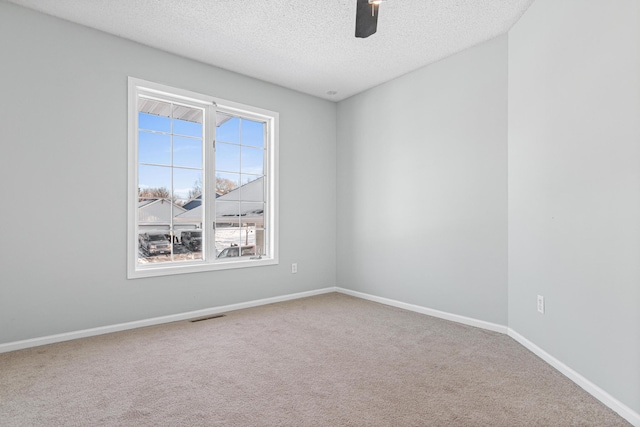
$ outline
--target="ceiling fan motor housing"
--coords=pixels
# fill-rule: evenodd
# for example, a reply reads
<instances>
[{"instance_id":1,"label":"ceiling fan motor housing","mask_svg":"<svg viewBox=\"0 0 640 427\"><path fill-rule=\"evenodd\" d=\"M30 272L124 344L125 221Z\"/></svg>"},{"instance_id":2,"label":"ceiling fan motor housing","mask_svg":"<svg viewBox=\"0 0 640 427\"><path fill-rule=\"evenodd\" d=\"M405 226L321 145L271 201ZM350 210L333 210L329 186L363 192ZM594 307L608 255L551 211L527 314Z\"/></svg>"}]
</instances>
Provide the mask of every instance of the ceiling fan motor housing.
<instances>
[{"instance_id":1,"label":"ceiling fan motor housing","mask_svg":"<svg viewBox=\"0 0 640 427\"><path fill-rule=\"evenodd\" d=\"M356 23L355 36L359 38L366 38L373 34L377 31L377 24L380 0L357 0L356 15Z\"/></svg>"}]
</instances>

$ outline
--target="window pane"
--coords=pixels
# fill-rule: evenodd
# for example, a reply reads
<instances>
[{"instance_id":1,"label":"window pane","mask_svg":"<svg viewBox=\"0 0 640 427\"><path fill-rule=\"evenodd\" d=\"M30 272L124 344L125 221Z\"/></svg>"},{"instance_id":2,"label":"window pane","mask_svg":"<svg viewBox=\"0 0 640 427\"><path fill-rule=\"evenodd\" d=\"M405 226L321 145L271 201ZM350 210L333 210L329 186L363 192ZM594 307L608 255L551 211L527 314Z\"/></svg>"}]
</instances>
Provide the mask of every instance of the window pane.
<instances>
[{"instance_id":1,"label":"window pane","mask_svg":"<svg viewBox=\"0 0 640 427\"><path fill-rule=\"evenodd\" d=\"M139 177L138 182L139 201L148 200L155 200L161 198L171 199L171 167L140 165L138 169L138 173Z\"/></svg>"},{"instance_id":2,"label":"window pane","mask_svg":"<svg viewBox=\"0 0 640 427\"><path fill-rule=\"evenodd\" d=\"M185 211L168 199L161 198L160 199L150 200L140 202L138 207L139 231L144 230L148 228L152 228L156 230L163 229L168 235L170 228L172 218L177 215Z\"/></svg>"},{"instance_id":3,"label":"window pane","mask_svg":"<svg viewBox=\"0 0 640 427\"><path fill-rule=\"evenodd\" d=\"M178 105L174 105L173 116L173 134L202 138L202 125L203 111L199 109Z\"/></svg>"},{"instance_id":4,"label":"window pane","mask_svg":"<svg viewBox=\"0 0 640 427\"><path fill-rule=\"evenodd\" d=\"M266 249L266 241L265 236L266 234L264 229L256 227L254 231L255 237L256 255L261 256L268 256Z\"/></svg>"},{"instance_id":5,"label":"window pane","mask_svg":"<svg viewBox=\"0 0 640 427\"><path fill-rule=\"evenodd\" d=\"M243 146L241 150L241 170L243 174L264 175L264 150L259 148L245 147Z\"/></svg>"},{"instance_id":6,"label":"window pane","mask_svg":"<svg viewBox=\"0 0 640 427\"><path fill-rule=\"evenodd\" d=\"M237 248L241 245L241 229L237 226L224 227L216 228L215 235L215 242L217 258L231 258L238 257L240 252Z\"/></svg>"},{"instance_id":7,"label":"window pane","mask_svg":"<svg viewBox=\"0 0 640 427\"><path fill-rule=\"evenodd\" d=\"M203 259L202 252L205 242L202 229L204 224L204 211L202 203L195 203L191 202L180 207L185 210L174 217L174 233L176 240L174 247L174 259L183 261Z\"/></svg>"},{"instance_id":8,"label":"window pane","mask_svg":"<svg viewBox=\"0 0 640 427\"><path fill-rule=\"evenodd\" d=\"M223 227L216 229L216 250L218 259L230 259L242 257L250 257L256 255L256 235L255 226L245 225L230 227Z\"/></svg>"},{"instance_id":9,"label":"window pane","mask_svg":"<svg viewBox=\"0 0 640 427\"><path fill-rule=\"evenodd\" d=\"M188 136L198 138L202 138L202 126L200 123L196 123L179 120L174 119L174 124L173 133L177 135Z\"/></svg>"},{"instance_id":10,"label":"window pane","mask_svg":"<svg viewBox=\"0 0 640 427\"><path fill-rule=\"evenodd\" d=\"M242 145L245 145L262 148L264 147L264 123L243 119L242 122Z\"/></svg>"},{"instance_id":11,"label":"window pane","mask_svg":"<svg viewBox=\"0 0 640 427\"><path fill-rule=\"evenodd\" d=\"M240 186L240 174L228 173L216 173L216 192L217 196L223 198L223 200L233 200L235 197L236 201L238 197L238 191L234 191Z\"/></svg>"},{"instance_id":12,"label":"window pane","mask_svg":"<svg viewBox=\"0 0 640 427\"><path fill-rule=\"evenodd\" d=\"M171 132L171 119L166 116L162 116L154 114L149 114L140 112L138 117L139 123L139 129L150 130L154 131L167 133ZM165 105L168 112L169 104L155 102L160 105Z\"/></svg>"},{"instance_id":13,"label":"window pane","mask_svg":"<svg viewBox=\"0 0 640 427\"><path fill-rule=\"evenodd\" d=\"M201 229L203 225L204 210L201 204L188 210L189 205L181 206L184 210L179 212L174 217L174 226L176 230L193 229Z\"/></svg>"},{"instance_id":14,"label":"window pane","mask_svg":"<svg viewBox=\"0 0 640 427\"><path fill-rule=\"evenodd\" d=\"M204 242L202 229L189 228L181 225L177 225L175 230L176 242L180 244L174 244L174 259L187 261L188 260L197 260L202 259L202 254L203 242Z\"/></svg>"},{"instance_id":15,"label":"window pane","mask_svg":"<svg viewBox=\"0 0 640 427\"><path fill-rule=\"evenodd\" d=\"M174 136L173 141L173 165L178 166L198 168L202 168L202 140L198 139Z\"/></svg>"},{"instance_id":16,"label":"window pane","mask_svg":"<svg viewBox=\"0 0 640 427\"><path fill-rule=\"evenodd\" d=\"M141 226L139 229L138 240L138 262L143 263L155 263L171 261L172 247L170 234L168 228L149 227L145 228Z\"/></svg>"},{"instance_id":17,"label":"window pane","mask_svg":"<svg viewBox=\"0 0 640 427\"><path fill-rule=\"evenodd\" d=\"M262 175L258 175L242 174L241 177L241 184L244 185L251 183L257 180L261 180L262 183L264 180L264 176Z\"/></svg>"},{"instance_id":18,"label":"window pane","mask_svg":"<svg viewBox=\"0 0 640 427\"><path fill-rule=\"evenodd\" d=\"M167 134L153 133L146 131L140 131L138 141L138 159L140 163L145 163L165 165L171 165L171 137Z\"/></svg>"},{"instance_id":19,"label":"window pane","mask_svg":"<svg viewBox=\"0 0 640 427\"><path fill-rule=\"evenodd\" d=\"M240 189L240 199L244 201L257 201L261 202L264 201L264 177L260 176L242 175L242 182L243 184Z\"/></svg>"},{"instance_id":20,"label":"window pane","mask_svg":"<svg viewBox=\"0 0 640 427\"><path fill-rule=\"evenodd\" d=\"M241 220L244 223L251 223L261 228L264 228L264 203L246 203L242 202L239 207Z\"/></svg>"},{"instance_id":21,"label":"window pane","mask_svg":"<svg viewBox=\"0 0 640 427\"><path fill-rule=\"evenodd\" d=\"M239 127L240 120L239 118L220 113L216 115L217 128L216 133L216 137L217 141L231 143L239 143L239 135L240 125Z\"/></svg>"},{"instance_id":22,"label":"window pane","mask_svg":"<svg viewBox=\"0 0 640 427\"><path fill-rule=\"evenodd\" d=\"M202 171L198 170L178 168L173 168L173 193L176 203L183 204L201 194L202 188Z\"/></svg>"},{"instance_id":23,"label":"window pane","mask_svg":"<svg viewBox=\"0 0 640 427\"><path fill-rule=\"evenodd\" d=\"M224 223L228 222L239 223L240 214L240 203L237 201L220 201L221 197L216 200L216 222Z\"/></svg>"},{"instance_id":24,"label":"window pane","mask_svg":"<svg viewBox=\"0 0 640 427\"><path fill-rule=\"evenodd\" d=\"M216 143L216 171L233 172L240 173L240 146L223 143Z\"/></svg>"}]
</instances>

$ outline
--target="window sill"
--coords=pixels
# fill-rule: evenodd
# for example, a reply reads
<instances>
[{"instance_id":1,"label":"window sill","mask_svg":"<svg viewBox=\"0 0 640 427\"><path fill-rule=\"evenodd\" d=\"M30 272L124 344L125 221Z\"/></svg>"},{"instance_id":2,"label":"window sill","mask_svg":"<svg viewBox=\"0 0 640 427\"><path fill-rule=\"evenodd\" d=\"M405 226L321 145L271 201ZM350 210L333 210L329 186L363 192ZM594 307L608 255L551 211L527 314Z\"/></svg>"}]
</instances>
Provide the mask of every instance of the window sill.
<instances>
[{"instance_id":1,"label":"window sill","mask_svg":"<svg viewBox=\"0 0 640 427\"><path fill-rule=\"evenodd\" d=\"M133 279L183 274L205 272L256 267L274 265L278 265L278 260L274 258L263 258L261 259L246 259L235 261L231 261L212 263L193 263L178 265L173 264L165 266L154 265L149 267L135 267L129 270L126 278Z\"/></svg>"}]
</instances>

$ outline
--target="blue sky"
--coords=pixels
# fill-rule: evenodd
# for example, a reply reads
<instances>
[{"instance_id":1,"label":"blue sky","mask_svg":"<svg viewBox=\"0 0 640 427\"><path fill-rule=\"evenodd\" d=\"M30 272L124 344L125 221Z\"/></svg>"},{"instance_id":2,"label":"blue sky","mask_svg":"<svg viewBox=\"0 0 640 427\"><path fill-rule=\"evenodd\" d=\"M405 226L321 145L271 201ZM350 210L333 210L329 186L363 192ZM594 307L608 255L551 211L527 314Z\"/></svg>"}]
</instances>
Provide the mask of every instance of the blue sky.
<instances>
[{"instance_id":1,"label":"blue sky","mask_svg":"<svg viewBox=\"0 0 640 427\"><path fill-rule=\"evenodd\" d=\"M202 166L203 157L202 124L143 113L139 113L139 139L138 144L139 188L152 188L163 187L171 191L173 174L173 194L180 199L187 198L189 190L198 182L202 182L203 175ZM264 140L264 124L262 123L234 117L224 123L216 129L216 175L230 180L239 185L252 181L263 174ZM173 123L173 134L170 133Z\"/></svg>"}]
</instances>

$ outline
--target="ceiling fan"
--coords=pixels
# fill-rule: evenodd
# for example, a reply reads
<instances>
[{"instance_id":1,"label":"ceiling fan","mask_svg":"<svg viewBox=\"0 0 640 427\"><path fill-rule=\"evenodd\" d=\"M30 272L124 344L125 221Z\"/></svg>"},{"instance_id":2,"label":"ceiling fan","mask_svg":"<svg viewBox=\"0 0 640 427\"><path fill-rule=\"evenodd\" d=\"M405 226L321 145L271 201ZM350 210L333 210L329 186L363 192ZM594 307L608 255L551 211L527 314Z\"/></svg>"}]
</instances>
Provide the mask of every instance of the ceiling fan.
<instances>
[{"instance_id":1,"label":"ceiling fan","mask_svg":"<svg viewBox=\"0 0 640 427\"><path fill-rule=\"evenodd\" d=\"M355 37L364 38L368 37L376 32L377 28L378 13L380 4L386 0L357 0Z\"/></svg>"}]
</instances>

